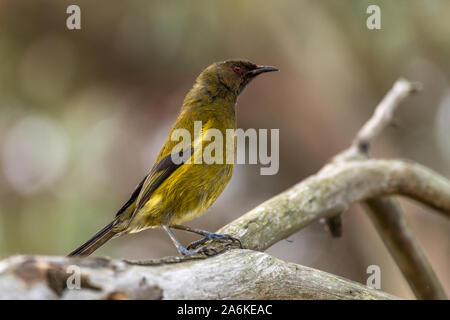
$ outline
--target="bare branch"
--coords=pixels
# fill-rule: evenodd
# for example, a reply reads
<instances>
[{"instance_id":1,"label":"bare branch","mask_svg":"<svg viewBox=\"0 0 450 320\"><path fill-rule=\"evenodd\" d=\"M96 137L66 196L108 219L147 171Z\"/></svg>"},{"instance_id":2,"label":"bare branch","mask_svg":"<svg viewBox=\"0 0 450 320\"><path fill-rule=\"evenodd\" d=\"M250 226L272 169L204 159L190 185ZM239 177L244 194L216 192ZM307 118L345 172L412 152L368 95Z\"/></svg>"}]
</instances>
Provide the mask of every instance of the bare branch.
<instances>
[{"instance_id":1,"label":"bare branch","mask_svg":"<svg viewBox=\"0 0 450 320\"><path fill-rule=\"evenodd\" d=\"M365 206L383 241L394 258L416 296L420 299L447 299L445 292L438 280L421 247L416 238L403 213L399 203L393 197L381 197L367 200Z\"/></svg>"},{"instance_id":2,"label":"bare branch","mask_svg":"<svg viewBox=\"0 0 450 320\"><path fill-rule=\"evenodd\" d=\"M413 83L403 79L399 79L375 109L373 116L370 118L360 130L356 136L355 140L353 141L352 148L356 148L361 152L365 153L365 151L373 140L389 125L393 122L393 113L403 100L411 94L421 90L421 85L418 83Z\"/></svg>"},{"instance_id":3,"label":"bare branch","mask_svg":"<svg viewBox=\"0 0 450 320\"><path fill-rule=\"evenodd\" d=\"M394 112L404 99L411 94L420 90L422 86L418 83L412 83L404 79L399 79L378 105L375 109L374 113L370 119L366 122L357 134L351 146L346 150L334 157L332 161L339 161L362 160L368 158L369 149L372 142L381 132L386 127L392 123ZM342 225L341 212L336 215L324 219L328 230L333 237L340 237L342 234Z\"/></svg>"},{"instance_id":4,"label":"bare branch","mask_svg":"<svg viewBox=\"0 0 450 320\"><path fill-rule=\"evenodd\" d=\"M374 198L366 201L366 207L380 235L417 297L424 299L448 299L433 270L422 250L400 207L394 198L385 197L380 199ZM421 85L412 83L400 78L377 107L372 117L362 128L358 133L350 148L335 157L335 161L365 160L368 156L369 148L371 143L385 127L391 124L394 112L402 100L412 93L421 89ZM340 220L340 217L333 217L334 220ZM331 218L327 218L328 226Z\"/></svg>"},{"instance_id":5,"label":"bare branch","mask_svg":"<svg viewBox=\"0 0 450 320\"><path fill-rule=\"evenodd\" d=\"M265 202L221 229L217 232L227 233L240 239L245 248L262 251L279 241L298 231L318 219L332 216L344 211L353 203L380 196L398 194L413 198L439 210L448 216L450 212L450 181L424 166L409 161L397 160L368 160L358 161L333 162L325 166L321 171L289 189Z\"/></svg>"},{"instance_id":6,"label":"bare branch","mask_svg":"<svg viewBox=\"0 0 450 320\"><path fill-rule=\"evenodd\" d=\"M0 262L0 299L29 299L37 297L43 299L115 299L233 299L396 299L390 295L328 273L291 263L287 263L263 253L246 250L232 250L223 254L203 260L148 267L131 265L122 261L102 259L70 259L62 257L38 257L16 256ZM69 265L77 265L82 272L81 290L64 289L68 278L73 272L67 272Z\"/></svg>"},{"instance_id":7,"label":"bare branch","mask_svg":"<svg viewBox=\"0 0 450 320\"><path fill-rule=\"evenodd\" d=\"M420 91L422 87L420 83L413 83L403 79L398 79L392 88L377 106L372 116L362 127L357 134L350 148L342 152L333 159L336 161L346 161L356 159L358 159L367 155L370 145L377 136L389 125L393 122L393 115L395 110L399 107L401 102L407 97L413 93Z\"/></svg>"}]
</instances>

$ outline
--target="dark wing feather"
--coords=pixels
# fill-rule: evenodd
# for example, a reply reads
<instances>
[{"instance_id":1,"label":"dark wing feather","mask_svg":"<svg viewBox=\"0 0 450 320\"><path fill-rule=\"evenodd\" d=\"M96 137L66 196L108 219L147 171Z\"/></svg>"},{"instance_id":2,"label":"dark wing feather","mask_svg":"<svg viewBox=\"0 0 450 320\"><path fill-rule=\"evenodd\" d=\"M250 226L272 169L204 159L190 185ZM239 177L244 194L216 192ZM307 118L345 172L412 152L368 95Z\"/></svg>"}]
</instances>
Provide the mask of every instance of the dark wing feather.
<instances>
[{"instance_id":1,"label":"dark wing feather","mask_svg":"<svg viewBox=\"0 0 450 320\"><path fill-rule=\"evenodd\" d=\"M148 175L146 175L143 180L139 183L133 192L129 199L121 208L116 214L116 218L117 217L127 210L135 201L139 195L140 192L144 183L145 182Z\"/></svg>"},{"instance_id":2,"label":"dark wing feather","mask_svg":"<svg viewBox=\"0 0 450 320\"><path fill-rule=\"evenodd\" d=\"M172 161L172 153L163 158L157 163L153 167L146 179L139 195L136 202L135 213L148 201L155 190L177 169L184 164L187 159L189 158L193 151L186 153L179 151L178 156L184 160L178 164L177 164Z\"/></svg>"},{"instance_id":3,"label":"dark wing feather","mask_svg":"<svg viewBox=\"0 0 450 320\"><path fill-rule=\"evenodd\" d=\"M181 163L177 164L172 161L172 154L168 155L155 164L148 175L141 181L132 194L130 198L124 206L117 212L116 217L120 215L124 212L134 204L133 212L137 212L150 198L152 194L167 178L189 158L193 151L191 149L191 152L186 154L182 151L177 154L184 160Z\"/></svg>"}]
</instances>

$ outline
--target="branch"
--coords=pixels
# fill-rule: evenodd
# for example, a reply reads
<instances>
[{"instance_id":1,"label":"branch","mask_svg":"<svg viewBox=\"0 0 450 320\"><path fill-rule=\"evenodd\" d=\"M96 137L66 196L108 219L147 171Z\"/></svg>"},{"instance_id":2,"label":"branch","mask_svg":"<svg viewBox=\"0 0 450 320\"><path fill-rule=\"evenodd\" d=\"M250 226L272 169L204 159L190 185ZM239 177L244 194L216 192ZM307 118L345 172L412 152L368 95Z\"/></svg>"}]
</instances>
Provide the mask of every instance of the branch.
<instances>
[{"instance_id":1,"label":"branch","mask_svg":"<svg viewBox=\"0 0 450 320\"><path fill-rule=\"evenodd\" d=\"M365 206L371 218L383 241L401 270L416 296L420 299L448 299L423 251L402 211L399 202L389 196L384 198L370 199L365 202Z\"/></svg>"},{"instance_id":2,"label":"branch","mask_svg":"<svg viewBox=\"0 0 450 320\"><path fill-rule=\"evenodd\" d=\"M409 161L397 160L366 160L358 161L333 162L327 165L316 174L269 200L222 228L217 232L226 233L239 238L245 248L262 251L319 219L328 217L344 211L354 203L381 196L399 194L415 199L441 211L447 215L450 215L450 181L424 166Z\"/></svg>"},{"instance_id":3,"label":"branch","mask_svg":"<svg viewBox=\"0 0 450 320\"><path fill-rule=\"evenodd\" d=\"M370 119L364 124L357 134L351 146L346 150L334 157L333 161L346 161L367 159L369 148L373 140L389 125L393 122L393 115L395 110L405 98L421 89L421 85L417 83L412 83L404 79L399 79L378 105L375 109L374 113ZM337 214L336 216L325 219L328 229L333 237L340 237L342 233L342 227L341 214Z\"/></svg>"},{"instance_id":4,"label":"branch","mask_svg":"<svg viewBox=\"0 0 450 320\"><path fill-rule=\"evenodd\" d=\"M370 119L366 122L357 134L350 148L338 155L335 159L346 161L359 158L367 154L371 143L386 127L392 124L394 111L398 108L401 102L408 96L421 90L422 86L418 83L413 83L403 79L399 79L378 105L375 109L374 113Z\"/></svg>"},{"instance_id":5,"label":"branch","mask_svg":"<svg viewBox=\"0 0 450 320\"><path fill-rule=\"evenodd\" d=\"M365 206L381 237L418 299L448 299L423 251L407 221L401 208L396 200L388 197L370 199L365 202ZM358 159L367 159L371 142L375 139L384 128L392 123L395 109L399 106L401 101L409 95L421 89L421 85L412 83L401 79L396 82L391 90L379 104L370 120L359 131L350 148L339 155L336 161L348 161ZM327 225L332 226L330 218ZM340 221L340 217L332 219Z\"/></svg>"},{"instance_id":6,"label":"branch","mask_svg":"<svg viewBox=\"0 0 450 320\"><path fill-rule=\"evenodd\" d=\"M62 257L38 257L16 256L0 262L0 299L29 298L51 299L220 299L396 299L390 295L328 273L291 263L286 263L267 254L253 251L236 249L207 259L155 266L145 266L133 265L122 261L95 258L69 259ZM82 271L79 291L66 289L68 279L72 272L67 268L71 265L79 266Z\"/></svg>"}]
</instances>

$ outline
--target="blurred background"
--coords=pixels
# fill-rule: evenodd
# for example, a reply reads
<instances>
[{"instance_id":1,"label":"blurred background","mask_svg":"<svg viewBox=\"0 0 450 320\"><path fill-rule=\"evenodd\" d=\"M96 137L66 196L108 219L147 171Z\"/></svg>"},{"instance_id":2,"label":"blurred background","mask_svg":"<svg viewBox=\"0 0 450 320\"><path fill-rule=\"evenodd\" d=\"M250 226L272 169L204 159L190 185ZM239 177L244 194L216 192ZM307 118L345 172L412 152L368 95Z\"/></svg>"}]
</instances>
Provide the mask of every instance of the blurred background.
<instances>
[{"instance_id":1,"label":"blurred background","mask_svg":"<svg viewBox=\"0 0 450 320\"><path fill-rule=\"evenodd\" d=\"M411 159L427 166L450 178L450 1L258 1L112 1L70 1L0 0L0 258L19 253L51 255L64 255L79 245L110 221L152 164L176 116L185 95L202 69L213 62L231 58L246 58L256 63L278 66L282 72L262 77L249 85L238 101L238 128L280 128L280 170L276 176L260 176L259 165L238 165L226 191L205 215L191 222L191 226L214 231L271 197L319 170L331 157L349 145L358 129L370 116L376 105L399 76L423 83L424 91L408 99L396 114L396 126L386 129L373 145L372 156ZM374 264L381 267L382 290L406 298L414 297L364 211L357 204L344 214L343 238L333 239L318 222L270 248L268 252L276 257L336 274L366 284L368 266ZM406 214L440 280L450 295L450 223L436 212L410 200L401 199ZM149 230L110 241L95 254L134 259L160 257L177 253L163 230ZM68 30L66 9L72 3L81 7L81 30ZM372 3L381 7L381 30L368 30L366 9ZM197 238L178 231L179 238L186 244Z\"/></svg>"}]
</instances>

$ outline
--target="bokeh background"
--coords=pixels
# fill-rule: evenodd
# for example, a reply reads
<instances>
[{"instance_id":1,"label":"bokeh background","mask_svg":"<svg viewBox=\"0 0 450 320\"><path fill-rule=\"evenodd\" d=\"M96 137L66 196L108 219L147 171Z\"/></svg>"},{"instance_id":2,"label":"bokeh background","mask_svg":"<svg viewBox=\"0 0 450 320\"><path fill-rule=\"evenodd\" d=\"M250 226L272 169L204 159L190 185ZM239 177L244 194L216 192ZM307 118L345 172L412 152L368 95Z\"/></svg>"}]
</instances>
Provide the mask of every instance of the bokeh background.
<instances>
[{"instance_id":1,"label":"bokeh background","mask_svg":"<svg viewBox=\"0 0 450 320\"><path fill-rule=\"evenodd\" d=\"M0 0L0 258L18 253L62 255L74 249L110 220L152 164L187 92L202 69L211 63L229 58L244 57L257 63L279 66L281 72L260 77L245 90L238 103L238 126L242 128L280 128L280 172L273 176L260 176L258 165L239 165L225 192L208 212L189 225L213 231L316 171L335 154L348 146L355 134L396 79L401 76L423 83L423 92L408 99L396 115L396 126L387 129L372 147L373 156L410 158L450 177L450 1L374 1L182 1L70 1ZM344 235L333 240L320 223L314 224L270 248L267 252L283 259L327 271L366 284L368 266L374 264L381 266L382 289L404 298L414 297L365 213L356 205L344 215ZM410 200L401 199L402 205L440 280L450 295L450 223L434 211ZM110 241L95 254L136 259L174 255L176 251L167 235L162 230L149 230ZM81 6L81 30L67 30L66 9L70 3ZM368 30L366 9L372 3L381 7L382 30ZM192 235L177 233L184 244L194 240Z\"/></svg>"}]
</instances>

